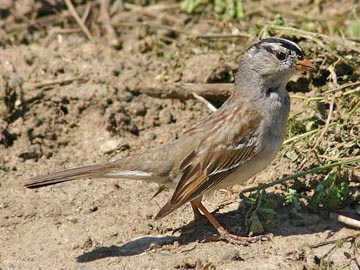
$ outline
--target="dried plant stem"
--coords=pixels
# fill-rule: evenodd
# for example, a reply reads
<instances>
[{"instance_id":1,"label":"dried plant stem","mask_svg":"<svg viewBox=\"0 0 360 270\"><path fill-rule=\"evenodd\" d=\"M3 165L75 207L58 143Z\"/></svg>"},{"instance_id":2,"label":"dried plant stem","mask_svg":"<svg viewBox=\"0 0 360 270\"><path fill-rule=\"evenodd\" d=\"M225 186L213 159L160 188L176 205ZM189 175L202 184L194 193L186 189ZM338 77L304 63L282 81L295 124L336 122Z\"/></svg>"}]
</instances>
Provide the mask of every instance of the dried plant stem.
<instances>
[{"instance_id":1,"label":"dried plant stem","mask_svg":"<svg viewBox=\"0 0 360 270\"><path fill-rule=\"evenodd\" d=\"M204 34L195 36L198 38L205 39L228 39L245 38L251 38L252 36L250 34L246 33L240 33L236 34Z\"/></svg>"},{"instance_id":2,"label":"dried plant stem","mask_svg":"<svg viewBox=\"0 0 360 270\"><path fill-rule=\"evenodd\" d=\"M100 12L99 19L104 29L107 34L107 38L110 46L114 47L118 47L120 44L115 30L111 23L111 20L109 12L110 0L100 0Z\"/></svg>"},{"instance_id":3,"label":"dried plant stem","mask_svg":"<svg viewBox=\"0 0 360 270\"><path fill-rule=\"evenodd\" d=\"M328 90L323 93L326 94L327 94L335 92L351 87L355 87L360 86L360 81L355 82L341 85L340 86L333 89Z\"/></svg>"},{"instance_id":4,"label":"dried plant stem","mask_svg":"<svg viewBox=\"0 0 360 270\"><path fill-rule=\"evenodd\" d=\"M90 32L82 20L77 13L74 6L73 5L71 1L72 0L64 0L69 10L76 21L86 36L89 40L93 40L92 36Z\"/></svg>"},{"instance_id":5,"label":"dried plant stem","mask_svg":"<svg viewBox=\"0 0 360 270\"><path fill-rule=\"evenodd\" d=\"M339 222L354 228L360 229L360 221L355 219L351 218L341 215L333 213L330 213L330 218L338 221Z\"/></svg>"},{"instance_id":6,"label":"dried plant stem","mask_svg":"<svg viewBox=\"0 0 360 270\"><path fill-rule=\"evenodd\" d=\"M284 145L288 144L294 141L296 141L311 135L318 132L321 129L316 129L309 131L292 137L284 141L283 144Z\"/></svg>"},{"instance_id":7,"label":"dried plant stem","mask_svg":"<svg viewBox=\"0 0 360 270\"><path fill-rule=\"evenodd\" d=\"M355 234L338 239L331 240L322 242L318 244L311 245L308 247L312 248L316 248L325 246L331 244L335 244L339 242L343 242L352 241L356 239L356 238L360 236L360 233L357 233Z\"/></svg>"},{"instance_id":8,"label":"dried plant stem","mask_svg":"<svg viewBox=\"0 0 360 270\"><path fill-rule=\"evenodd\" d=\"M175 27L167 26L169 25L164 25L147 21L141 22L120 22L122 21L115 23L116 26L139 27L149 27L163 29L175 32L179 34L190 35L191 35L191 33L184 30L181 30Z\"/></svg>"},{"instance_id":9,"label":"dried plant stem","mask_svg":"<svg viewBox=\"0 0 360 270\"><path fill-rule=\"evenodd\" d=\"M329 110L327 119L325 125L320 134L317 138L315 143L312 149L315 149L318 145L322 139L329 127L332 117L335 101L335 95L334 95L331 100L329 104Z\"/></svg>"},{"instance_id":10,"label":"dried plant stem","mask_svg":"<svg viewBox=\"0 0 360 270\"><path fill-rule=\"evenodd\" d=\"M214 112L218 109L213 105L207 100L201 96L195 93L193 93L193 96L201 102L205 104L212 112Z\"/></svg>"},{"instance_id":11,"label":"dried plant stem","mask_svg":"<svg viewBox=\"0 0 360 270\"><path fill-rule=\"evenodd\" d=\"M263 28L268 29L270 29L275 31L279 31L284 33L301 37L311 40L335 57L342 60L343 62L347 63L348 61L344 58L338 54L334 52L334 50L324 43L320 38L330 43L335 41L338 44L348 49L353 51L360 52L360 50L354 46L350 45L348 40L338 39L335 40L323 34L314 33L303 30L290 27L281 26L275 25L267 25Z\"/></svg>"},{"instance_id":12,"label":"dried plant stem","mask_svg":"<svg viewBox=\"0 0 360 270\"><path fill-rule=\"evenodd\" d=\"M90 14L92 6L92 2L87 2L85 8L85 9L82 15L81 19L84 24L86 24L86 22Z\"/></svg>"},{"instance_id":13,"label":"dried plant stem","mask_svg":"<svg viewBox=\"0 0 360 270\"><path fill-rule=\"evenodd\" d=\"M347 165L360 162L360 156L356 156L356 157L350 159L332 163L316 167L312 169L304 171L298 173L283 177L270 183L263 184L258 186L254 187L247 188L241 191L240 194L241 195L245 193L251 192L259 190L268 188L275 185L283 183L289 180L304 176L308 174L311 174L330 169L336 167Z\"/></svg>"},{"instance_id":14,"label":"dried plant stem","mask_svg":"<svg viewBox=\"0 0 360 270\"><path fill-rule=\"evenodd\" d=\"M209 83L205 84L183 83L159 83L161 84L143 85L137 86L130 91L139 92L153 97L162 98L177 98L182 100L194 98L193 92L206 99L214 99L224 100L229 97L233 89L234 85L230 83Z\"/></svg>"},{"instance_id":15,"label":"dried plant stem","mask_svg":"<svg viewBox=\"0 0 360 270\"><path fill-rule=\"evenodd\" d=\"M51 86L57 84L63 84L70 83L76 80L85 80L84 76L78 76L74 77L61 79L58 79L50 81L45 81L37 83L26 83L24 84L24 88L28 90L38 89L39 88Z\"/></svg>"}]
</instances>

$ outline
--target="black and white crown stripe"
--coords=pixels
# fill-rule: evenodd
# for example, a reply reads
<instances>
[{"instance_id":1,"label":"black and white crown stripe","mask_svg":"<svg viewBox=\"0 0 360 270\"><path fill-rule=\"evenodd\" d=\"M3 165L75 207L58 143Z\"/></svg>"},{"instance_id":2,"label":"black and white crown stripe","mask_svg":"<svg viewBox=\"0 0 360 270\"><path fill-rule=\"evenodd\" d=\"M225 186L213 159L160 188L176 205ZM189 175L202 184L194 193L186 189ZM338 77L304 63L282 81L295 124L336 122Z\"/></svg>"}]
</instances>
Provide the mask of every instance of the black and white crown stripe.
<instances>
[{"instance_id":1,"label":"black and white crown stripe","mask_svg":"<svg viewBox=\"0 0 360 270\"><path fill-rule=\"evenodd\" d=\"M272 44L279 44L283 47L289 50L295 51L296 53L300 58L304 57L304 52L296 43L289 40L284 39L280 38L265 38L267 39L263 39L253 45L258 48L262 46L262 45L274 43Z\"/></svg>"}]
</instances>

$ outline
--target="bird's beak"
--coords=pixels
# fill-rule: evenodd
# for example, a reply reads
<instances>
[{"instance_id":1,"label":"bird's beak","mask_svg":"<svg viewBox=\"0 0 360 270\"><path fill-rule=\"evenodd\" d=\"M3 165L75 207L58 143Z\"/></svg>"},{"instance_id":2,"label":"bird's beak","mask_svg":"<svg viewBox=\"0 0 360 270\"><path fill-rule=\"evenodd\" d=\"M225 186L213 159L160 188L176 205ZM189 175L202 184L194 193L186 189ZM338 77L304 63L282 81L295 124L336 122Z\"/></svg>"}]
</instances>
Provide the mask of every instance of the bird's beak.
<instances>
[{"instance_id":1,"label":"bird's beak","mask_svg":"<svg viewBox=\"0 0 360 270\"><path fill-rule=\"evenodd\" d=\"M313 64L311 63L309 59L305 57L304 59L300 60L295 64L295 68L300 71L312 71L314 68Z\"/></svg>"}]
</instances>

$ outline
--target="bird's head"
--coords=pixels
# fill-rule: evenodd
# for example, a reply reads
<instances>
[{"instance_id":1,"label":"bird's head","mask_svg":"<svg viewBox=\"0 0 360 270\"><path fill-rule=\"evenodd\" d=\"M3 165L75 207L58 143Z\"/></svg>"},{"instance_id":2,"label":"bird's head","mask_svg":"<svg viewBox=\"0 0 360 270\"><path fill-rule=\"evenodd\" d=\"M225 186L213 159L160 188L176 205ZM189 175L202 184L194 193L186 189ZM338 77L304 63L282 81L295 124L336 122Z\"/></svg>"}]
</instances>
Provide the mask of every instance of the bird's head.
<instances>
[{"instance_id":1,"label":"bird's head","mask_svg":"<svg viewBox=\"0 0 360 270\"><path fill-rule=\"evenodd\" d=\"M313 69L311 62L307 59L303 50L294 42L280 38L265 38L254 44L248 49L243 58L244 63L249 71L259 74L262 78L275 84L281 84L285 85L291 76L297 71L309 71Z\"/></svg>"}]
</instances>

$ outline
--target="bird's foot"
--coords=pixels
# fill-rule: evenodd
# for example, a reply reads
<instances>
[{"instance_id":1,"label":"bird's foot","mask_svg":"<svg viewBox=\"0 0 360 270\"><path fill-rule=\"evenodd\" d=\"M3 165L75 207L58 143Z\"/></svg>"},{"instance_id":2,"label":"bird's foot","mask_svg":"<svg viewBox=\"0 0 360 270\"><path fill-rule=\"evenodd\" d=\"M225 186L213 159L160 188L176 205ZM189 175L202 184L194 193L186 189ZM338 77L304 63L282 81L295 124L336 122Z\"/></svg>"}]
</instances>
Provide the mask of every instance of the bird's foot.
<instances>
[{"instance_id":1,"label":"bird's foot","mask_svg":"<svg viewBox=\"0 0 360 270\"><path fill-rule=\"evenodd\" d=\"M255 236L251 236L247 237L235 235L230 233L223 228L219 228L218 231L219 235L215 238L212 240L219 241L224 241L232 244L239 245L247 246L252 243L254 243L260 241L267 241L271 240L272 236L272 234L263 235Z\"/></svg>"}]
</instances>

